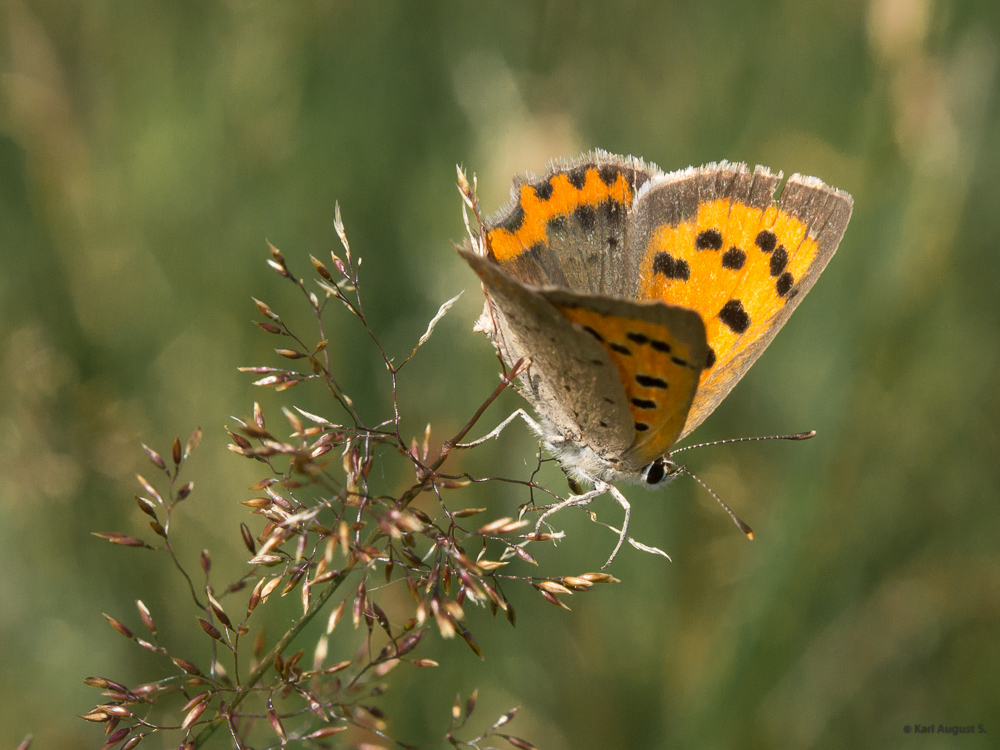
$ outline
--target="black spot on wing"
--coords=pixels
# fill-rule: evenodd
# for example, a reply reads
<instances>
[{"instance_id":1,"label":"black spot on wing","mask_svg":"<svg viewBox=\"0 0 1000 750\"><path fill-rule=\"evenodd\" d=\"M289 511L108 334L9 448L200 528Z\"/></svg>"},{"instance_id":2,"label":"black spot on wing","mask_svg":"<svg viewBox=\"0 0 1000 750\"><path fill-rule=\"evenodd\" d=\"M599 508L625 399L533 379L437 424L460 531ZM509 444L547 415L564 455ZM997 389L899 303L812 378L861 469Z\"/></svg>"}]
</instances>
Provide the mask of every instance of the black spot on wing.
<instances>
[{"instance_id":1,"label":"black spot on wing","mask_svg":"<svg viewBox=\"0 0 1000 750\"><path fill-rule=\"evenodd\" d=\"M777 238L774 232L767 230L762 230L757 235L755 239L755 244L765 253L770 253L775 249L777 242Z\"/></svg>"},{"instance_id":2,"label":"black spot on wing","mask_svg":"<svg viewBox=\"0 0 1000 750\"><path fill-rule=\"evenodd\" d=\"M779 245L773 252L770 259L769 268L771 277L777 277L783 273L788 263L789 257L784 245Z\"/></svg>"},{"instance_id":3,"label":"black spot on wing","mask_svg":"<svg viewBox=\"0 0 1000 750\"><path fill-rule=\"evenodd\" d=\"M794 280L792 276L789 272L783 272L776 281L776 291L779 297L786 297L794 284ZM794 295L795 294L789 296L789 300Z\"/></svg>"},{"instance_id":4,"label":"black spot on wing","mask_svg":"<svg viewBox=\"0 0 1000 750\"><path fill-rule=\"evenodd\" d=\"M701 231L695 239L695 248L701 251L708 250L712 250L716 251L720 250L723 244L723 238L721 232L717 229L714 228Z\"/></svg>"},{"instance_id":5,"label":"black spot on wing","mask_svg":"<svg viewBox=\"0 0 1000 750\"><path fill-rule=\"evenodd\" d=\"M738 270L742 269L746 261L746 253L738 247L734 246L728 249L723 255L722 260L723 267L734 270Z\"/></svg>"},{"instance_id":6,"label":"black spot on wing","mask_svg":"<svg viewBox=\"0 0 1000 750\"><path fill-rule=\"evenodd\" d=\"M626 208L624 204L612 199L608 199L603 201L599 204L599 208L610 226L616 227L625 221L625 214Z\"/></svg>"},{"instance_id":7,"label":"black spot on wing","mask_svg":"<svg viewBox=\"0 0 1000 750\"><path fill-rule=\"evenodd\" d=\"M596 223L597 213L596 209L592 206L586 205L579 205L574 211L575 218L586 231L593 231Z\"/></svg>"},{"instance_id":8,"label":"black spot on wing","mask_svg":"<svg viewBox=\"0 0 1000 750\"><path fill-rule=\"evenodd\" d=\"M516 233L522 225L525 217L525 212L519 201L513 208L510 214L500 227L512 233Z\"/></svg>"},{"instance_id":9,"label":"black spot on wing","mask_svg":"<svg viewBox=\"0 0 1000 750\"><path fill-rule=\"evenodd\" d=\"M662 275L669 279L675 279L688 280L690 277L690 267L686 260L676 258L665 252L660 251L654 256L653 267L653 273Z\"/></svg>"},{"instance_id":10,"label":"black spot on wing","mask_svg":"<svg viewBox=\"0 0 1000 750\"><path fill-rule=\"evenodd\" d=\"M628 331L625 336L634 343L641 345L647 345L656 351L663 353L670 353L672 349L669 343L656 339L652 339L644 333L636 331Z\"/></svg>"},{"instance_id":11,"label":"black spot on wing","mask_svg":"<svg viewBox=\"0 0 1000 750\"><path fill-rule=\"evenodd\" d=\"M744 333L749 327L751 323L750 317L740 301L736 299L730 299L723 307L718 316L723 323L734 332L738 334Z\"/></svg>"},{"instance_id":12,"label":"black spot on wing","mask_svg":"<svg viewBox=\"0 0 1000 750\"><path fill-rule=\"evenodd\" d=\"M609 187L613 186L616 182L620 173L619 169L612 165L605 164L600 167L598 171L599 176L603 183Z\"/></svg>"},{"instance_id":13,"label":"black spot on wing","mask_svg":"<svg viewBox=\"0 0 1000 750\"><path fill-rule=\"evenodd\" d=\"M537 263L547 250L547 246L544 241L539 241L517 256L519 259L524 258L529 258ZM495 262L497 260L491 249L488 252L488 256ZM514 319L512 316L507 316L510 317Z\"/></svg>"},{"instance_id":14,"label":"black spot on wing","mask_svg":"<svg viewBox=\"0 0 1000 750\"><path fill-rule=\"evenodd\" d=\"M542 201L548 201L551 197L554 189L554 185L551 179L534 186L535 196Z\"/></svg>"},{"instance_id":15,"label":"black spot on wing","mask_svg":"<svg viewBox=\"0 0 1000 750\"><path fill-rule=\"evenodd\" d=\"M586 174L591 165L582 165L568 172L567 177L571 185L578 190L582 190L586 182Z\"/></svg>"},{"instance_id":16,"label":"black spot on wing","mask_svg":"<svg viewBox=\"0 0 1000 750\"><path fill-rule=\"evenodd\" d=\"M640 409L647 410L654 410L657 408L657 404L654 400L635 397L629 399L633 405Z\"/></svg>"},{"instance_id":17,"label":"black spot on wing","mask_svg":"<svg viewBox=\"0 0 1000 750\"><path fill-rule=\"evenodd\" d=\"M666 389L670 386L665 380L657 376L641 373L639 373L634 376L634 380L641 386L649 388Z\"/></svg>"},{"instance_id":18,"label":"black spot on wing","mask_svg":"<svg viewBox=\"0 0 1000 750\"><path fill-rule=\"evenodd\" d=\"M626 346L617 342L608 342L608 348L616 352L625 356L632 356L632 351Z\"/></svg>"}]
</instances>

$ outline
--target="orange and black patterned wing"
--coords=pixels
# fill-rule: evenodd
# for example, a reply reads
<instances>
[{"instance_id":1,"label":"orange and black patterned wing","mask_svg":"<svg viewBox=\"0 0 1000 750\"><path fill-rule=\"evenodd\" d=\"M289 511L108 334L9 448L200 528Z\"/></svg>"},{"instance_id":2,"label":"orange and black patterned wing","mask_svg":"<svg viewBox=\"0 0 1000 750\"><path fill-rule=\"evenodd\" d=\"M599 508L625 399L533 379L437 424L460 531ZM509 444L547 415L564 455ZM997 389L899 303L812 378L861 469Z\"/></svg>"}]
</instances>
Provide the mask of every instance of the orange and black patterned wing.
<instances>
[{"instance_id":1,"label":"orange and black patterned wing","mask_svg":"<svg viewBox=\"0 0 1000 750\"><path fill-rule=\"evenodd\" d=\"M628 266L625 259L627 226L636 195L651 176L663 174L639 160L596 151L577 160L554 166L545 176L514 180L511 202L486 222L484 237L485 257L521 283L537 287L551 286L599 295L632 297L631 293L623 295L615 290L623 286L622 272Z\"/></svg>"},{"instance_id":2,"label":"orange and black patterned wing","mask_svg":"<svg viewBox=\"0 0 1000 750\"><path fill-rule=\"evenodd\" d=\"M839 244L851 215L852 199L848 194L830 187L816 178L792 175L776 203L774 193L782 176L759 166L751 173L745 166L720 163L654 177L638 193L629 239L629 276L638 277L638 298L659 301L696 310L704 320L709 351L686 423L679 438L693 431L716 407L766 347L819 276Z\"/></svg>"},{"instance_id":3,"label":"orange and black patterned wing","mask_svg":"<svg viewBox=\"0 0 1000 750\"><path fill-rule=\"evenodd\" d=\"M641 303L550 288L531 288L512 278L493 263L467 250L459 251L483 282L489 299L484 326L509 365L524 355L532 362L521 378L522 390L535 409L565 437L587 446L617 471L637 477L642 468L668 451L681 432L697 388L700 371L708 352L703 322L696 312L659 303Z\"/></svg>"},{"instance_id":4,"label":"orange and black patterned wing","mask_svg":"<svg viewBox=\"0 0 1000 750\"><path fill-rule=\"evenodd\" d=\"M635 475L651 462L667 453L680 437L698 388L700 374L708 353L704 323L695 311L658 302L646 303L580 294L559 290L545 290L540 293L565 317L602 346L616 369L627 399L633 429L634 440L628 450L619 456L620 469Z\"/></svg>"}]
</instances>

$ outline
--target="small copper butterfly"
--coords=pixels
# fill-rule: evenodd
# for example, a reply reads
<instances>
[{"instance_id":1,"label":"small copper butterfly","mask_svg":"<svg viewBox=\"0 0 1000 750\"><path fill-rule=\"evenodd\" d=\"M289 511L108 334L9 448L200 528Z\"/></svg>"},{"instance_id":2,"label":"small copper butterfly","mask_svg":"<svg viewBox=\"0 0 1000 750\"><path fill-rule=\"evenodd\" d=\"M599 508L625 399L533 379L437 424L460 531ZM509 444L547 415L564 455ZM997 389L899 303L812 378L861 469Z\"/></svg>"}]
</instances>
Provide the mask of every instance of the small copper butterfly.
<instances>
[{"instance_id":1,"label":"small copper butterfly","mask_svg":"<svg viewBox=\"0 0 1000 750\"><path fill-rule=\"evenodd\" d=\"M523 356L531 362L520 376L520 390L542 419L535 427L572 477L601 484L626 480L656 485L671 477L670 449L708 416L757 359L817 279L839 245L852 212L852 197L813 177L791 176L776 202L774 195L782 176L767 169L723 162L666 173L638 159L598 151L556 166L541 178L514 179L511 202L483 224L471 247L459 251L482 281L488 302L479 326L488 334L509 367Z\"/></svg>"}]
</instances>

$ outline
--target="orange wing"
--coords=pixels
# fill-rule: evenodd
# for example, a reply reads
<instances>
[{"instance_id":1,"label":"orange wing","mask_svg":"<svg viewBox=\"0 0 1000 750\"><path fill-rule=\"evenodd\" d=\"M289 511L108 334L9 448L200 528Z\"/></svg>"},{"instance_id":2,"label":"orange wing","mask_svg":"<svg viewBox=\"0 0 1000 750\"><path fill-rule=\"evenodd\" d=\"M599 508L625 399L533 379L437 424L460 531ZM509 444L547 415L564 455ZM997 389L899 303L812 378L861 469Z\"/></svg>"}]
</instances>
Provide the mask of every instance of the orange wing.
<instances>
[{"instance_id":1,"label":"orange wing","mask_svg":"<svg viewBox=\"0 0 1000 750\"><path fill-rule=\"evenodd\" d=\"M693 309L702 315L710 349L688 417L679 438L688 434L712 412L771 341L833 255L846 228L852 209L852 197L813 178L792 175L777 204L772 196L781 177L760 166L750 174L744 165L719 164L681 171L652 179L637 196L633 257L638 256L638 297L645 300L659 300Z\"/></svg>"},{"instance_id":2,"label":"orange wing","mask_svg":"<svg viewBox=\"0 0 1000 750\"><path fill-rule=\"evenodd\" d=\"M563 315L578 328L593 337L605 350L617 370L634 424L635 438L630 448L619 457L624 468L634 473L666 453L679 438L697 391L700 373L708 352L703 321L695 312L683 308L581 295L563 291L547 290L540 293Z\"/></svg>"}]
</instances>

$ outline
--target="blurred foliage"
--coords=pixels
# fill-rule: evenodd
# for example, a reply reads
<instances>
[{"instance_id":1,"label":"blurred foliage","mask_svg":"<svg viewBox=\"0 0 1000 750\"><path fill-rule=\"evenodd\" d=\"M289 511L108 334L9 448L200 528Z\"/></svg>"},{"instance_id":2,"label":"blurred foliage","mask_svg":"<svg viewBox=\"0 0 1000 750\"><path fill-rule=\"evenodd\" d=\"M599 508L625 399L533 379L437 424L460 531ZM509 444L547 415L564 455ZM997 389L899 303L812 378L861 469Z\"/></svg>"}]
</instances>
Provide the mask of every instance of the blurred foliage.
<instances>
[{"instance_id":1,"label":"blurred foliage","mask_svg":"<svg viewBox=\"0 0 1000 750\"><path fill-rule=\"evenodd\" d=\"M667 170L724 158L814 175L854 194L856 211L841 248L811 295L739 387L695 435L698 440L816 428L813 442L704 449L689 464L757 530L749 545L697 484L682 480L657 494L632 489L634 535L673 554L673 564L626 549L611 568L622 583L570 602L570 613L525 595L514 630L481 612L469 612L485 663L450 641L436 647L442 669L408 676L393 697L394 734L413 741L438 735L455 694L479 688L481 714L492 716L520 703L518 733L543 748L670 747L910 747L904 724L983 724L990 734L961 740L982 747L1000 732L1000 551L1000 436L1000 308L995 301L1000 282L1000 109L997 95L1000 5L984 0L897 0L738 2L283 3L2 0L0 7L0 391L4 573L0 583L0 746L13 747L31 731L37 747L95 747L101 739L74 716L92 705L82 677L98 672L123 681L147 678L157 662L124 647L99 613L129 613L140 595L173 638L195 637L193 617L168 610L180 584L166 568L90 537L92 530L139 531L145 523L131 499L143 441L165 452L173 435L206 430L194 478L201 500L178 512L192 561L203 546L237 578L246 561L237 526L251 474L225 450L227 416L247 416L254 398L273 411L290 396L256 392L234 368L266 359L274 341L251 326L253 294L285 315L293 295L264 264L268 239L301 271L334 248L333 205L338 200L367 285L368 320L388 350L404 357L442 301L469 289L416 360L400 399L406 429L453 432L495 386L497 366L487 340L469 330L481 304L478 285L448 244L463 235L454 164L475 170L487 210L506 199L510 176L596 146L653 160ZM353 321L341 315L328 330L343 386L374 419L392 404L384 366ZM559 521L570 535L549 560L586 570L604 562L614 535L569 511ZM478 472L525 475L534 463L531 437L512 429ZM520 403L509 393L483 419L487 428ZM523 496L484 491L482 502L515 508ZM318 411L320 394L290 393L294 404ZM618 511L610 499L594 509L612 524ZM953 738L922 736L921 746L952 746Z\"/></svg>"}]
</instances>

